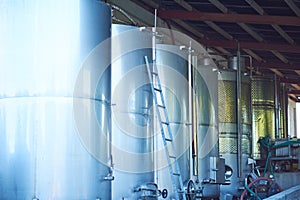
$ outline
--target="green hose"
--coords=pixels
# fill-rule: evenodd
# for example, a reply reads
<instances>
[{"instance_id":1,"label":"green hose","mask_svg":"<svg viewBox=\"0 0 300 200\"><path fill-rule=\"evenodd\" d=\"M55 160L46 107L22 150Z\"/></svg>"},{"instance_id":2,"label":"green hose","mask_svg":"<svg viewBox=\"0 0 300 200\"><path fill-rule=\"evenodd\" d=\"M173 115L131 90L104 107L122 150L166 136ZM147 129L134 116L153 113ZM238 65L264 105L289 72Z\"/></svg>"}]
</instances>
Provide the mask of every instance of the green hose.
<instances>
[{"instance_id":1,"label":"green hose","mask_svg":"<svg viewBox=\"0 0 300 200\"><path fill-rule=\"evenodd\" d=\"M249 192L255 197L259 200L261 200L261 198L254 193L256 192L254 192L249 188L247 184L245 184L245 187L248 192Z\"/></svg>"},{"instance_id":2,"label":"green hose","mask_svg":"<svg viewBox=\"0 0 300 200\"><path fill-rule=\"evenodd\" d=\"M267 157L266 162L264 169L263 177L264 175L265 177L265 173L266 174L269 163L269 160L271 153L269 150ZM270 167L271 168L272 168L271 164ZM273 174L272 173L272 175L273 175Z\"/></svg>"}]
</instances>

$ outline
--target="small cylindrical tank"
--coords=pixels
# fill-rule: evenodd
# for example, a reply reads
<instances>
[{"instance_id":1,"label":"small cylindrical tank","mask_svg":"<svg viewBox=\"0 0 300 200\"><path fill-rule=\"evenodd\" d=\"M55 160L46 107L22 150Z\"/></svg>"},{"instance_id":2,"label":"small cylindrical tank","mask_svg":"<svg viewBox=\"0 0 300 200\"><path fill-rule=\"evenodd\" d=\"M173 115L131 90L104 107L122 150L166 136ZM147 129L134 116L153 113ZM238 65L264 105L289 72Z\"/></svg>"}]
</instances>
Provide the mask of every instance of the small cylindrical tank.
<instances>
[{"instance_id":1,"label":"small cylindrical tank","mask_svg":"<svg viewBox=\"0 0 300 200\"><path fill-rule=\"evenodd\" d=\"M113 24L112 27L112 99L113 103L112 114L112 148L114 167L114 175L115 179L112 183L112 199L135 199L146 198L145 194L148 194L149 198L156 195L154 179L153 142L153 119L152 106L153 98L149 82L145 60L145 56L152 61L152 36L151 32L132 26ZM153 190L151 194L147 189Z\"/></svg>"},{"instance_id":2,"label":"small cylindrical tank","mask_svg":"<svg viewBox=\"0 0 300 200\"><path fill-rule=\"evenodd\" d=\"M253 114L252 118L253 122L253 140L252 145L254 158L260 158L261 156L258 142L259 138L267 136L271 139L275 139L275 83L273 77L265 77L255 76L252 77L251 88L252 102ZM262 156L265 157L266 155Z\"/></svg>"},{"instance_id":3,"label":"small cylindrical tank","mask_svg":"<svg viewBox=\"0 0 300 200\"><path fill-rule=\"evenodd\" d=\"M251 169L246 160L251 156L250 148L251 142L250 138L251 134L251 107L250 84L250 80L248 76L241 74L241 88L240 109L237 108L237 71L227 70L222 70L219 74L219 81L218 85L219 89L218 93L219 105L219 138L220 152L221 156L225 158L225 164L232 170L232 174L228 181L230 181L230 185L221 185L221 198L223 199L235 197L239 196L243 189L245 176L249 173ZM240 133L238 133L238 121L240 122ZM240 112L240 119L238 120L238 109ZM239 159L239 147L241 150L241 156ZM239 138L238 134L240 134L240 147L238 143Z\"/></svg>"},{"instance_id":4,"label":"small cylindrical tank","mask_svg":"<svg viewBox=\"0 0 300 200\"><path fill-rule=\"evenodd\" d=\"M162 87L164 97L169 118L170 125L173 135L178 161L183 182L189 181L190 177L190 156L189 151L190 125L188 109L189 109L189 101L188 68L188 52L183 49L181 50L179 46L174 45L158 44L156 47L156 59L158 71ZM156 145L156 180L160 189L168 189L168 199L174 198L174 192L168 167L166 155L162 142L162 137L159 128L155 129ZM158 121L156 123L158 128L159 126Z\"/></svg>"},{"instance_id":5,"label":"small cylindrical tank","mask_svg":"<svg viewBox=\"0 0 300 200\"><path fill-rule=\"evenodd\" d=\"M280 83L279 86L278 97L279 95L279 119L279 132L278 134L279 138L287 138L288 136L288 98L288 88L286 84L284 83Z\"/></svg>"},{"instance_id":6,"label":"small cylindrical tank","mask_svg":"<svg viewBox=\"0 0 300 200\"><path fill-rule=\"evenodd\" d=\"M266 153L259 147L258 140L263 137L269 137L270 139L281 138L287 138L287 118L286 120L287 112L287 89L285 84L278 81L276 77L270 76L260 77L262 76L252 76L251 89L252 101L253 113L252 117L253 123L253 140L252 145L254 158L266 158Z\"/></svg>"},{"instance_id":7,"label":"small cylindrical tank","mask_svg":"<svg viewBox=\"0 0 300 200\"><path fill-rule=\"evenodd\" d=\"M103 41L110 37L111 17L111 9L103 3L93 0L79 1L60 0L62 1L2 1L0 8L1 15L0 38L0 143L0 199L54 199L58 200L75 199L111 199L111 191L110 182L105 179L110 172L107 165L108 155L108 143L106 139L110 132L110 71L109 67L110 59L110 44Z\"/></svg>"},{"instance_id":8,"label":"small cylindrical tank","mask_svg":"<svg viewBox=\"0 0 300 200\"><path fill-rule=\"evenodd\" d=\"M194 80L193 90L196 97L194 103L196 114L195 112L197 131L196 139L194 136L194 140L197 140L197 149L195 154L198 159L198 166L197 177L199 182L202 189L202 196L205 198L219 198L219 186L217 182L219 180L212 180L216 178L211 176L214 167L210 165L210 159L219 157L218 128L218 85L216 84L218 81L218 74L216 70L213 70L212 64L208 65L210 66L202 65L201 58L198 62L199 64L197 68L194 68L193 74Z\"/></svg>"}]
</instances>

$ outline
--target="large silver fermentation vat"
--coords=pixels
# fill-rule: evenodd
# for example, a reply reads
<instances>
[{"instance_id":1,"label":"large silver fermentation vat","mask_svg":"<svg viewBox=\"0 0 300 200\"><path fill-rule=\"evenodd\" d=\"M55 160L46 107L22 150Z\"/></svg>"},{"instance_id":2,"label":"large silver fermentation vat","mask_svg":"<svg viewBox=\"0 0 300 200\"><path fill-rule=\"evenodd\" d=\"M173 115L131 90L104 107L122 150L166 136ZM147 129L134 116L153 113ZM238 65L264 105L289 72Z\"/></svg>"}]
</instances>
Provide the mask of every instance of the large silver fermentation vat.
<instances>
[{"instance_id":1,"label":"large silver fermentation vat","mask_svg":"<svg viewBox=\"0 0 300 200\"><path fill-rule=\"evenodd\" d=\"M241 89L240 108L239 110L237 106L237 71L227 71L224 70L219 72L219 90L218 94L219 104L219 138L220 152L221 156L225 158L225 164L232 169L232 176L227 180L230 181L230 185L221 185L221 198L224 199L236 197L240 195L243 189L245 176L250 172L250 167L247 162L247 160L251 154L250 144L251 128L251 113L250 80L248 76L241 74L241 81L240 85ZM243 70L243 64L239 65ZM240 158L239 149L241 150L241 156ZM238 120L240 124L240 129L238 126ZM239 115L241 119L238 119ZM237 135L240 134L240 137Z\"/></svg>"},{"instance_id":2,"label":"large silver fermentation vat","mask_svg":"<svg viewBox=\"0 0 300 200\"><path fill-rule=\"evenodd\" d=\"M188 52L183 49L181 50L179 46L172 45L158 44L156 47L156 60L164 97L169 118L170 125L173 135L178 160L181 171L183 182L189 181L190 177L190 157L189 146L190 132L189 108L189 101L188 68ZM159 129L158 121L157 124L157 129L155 129L156 143L156 180L160 189L168 189L168 198L170 199L174 198L174 193L165 152L162 142L162 137Z\"/></svg>"},{"instance_id":3,"label":"large silver fermentation vat","mask_svg":"<svg viewBox=\"0 0 300 200\"><path fill-rule=\"evenodd\" d=\"M112 113L112 147L114 167L114 175L115 179L112 183L113 199L138 199L143 197L148 199L158 194L154 182L153 140L153 120L152 105L153 99L151 89L148 78L147 69L145 63L145 56L152 61L152 33L141 28L130 26L113 24L112 27L112 97L113 104Z\"/></svg>"},{"instance_id":4,"label":"large silver fermentation vat","mask_svg":"<svg viewBox=\"0 0 300 200\"><path fill-rule=\"evenodd\" d=\"M193 153L198 159L198 163L193 167L197 167L197 171L196 173L198 182L199 182L202 189L202 196L205 198L219 198L219 188L218 181L212 174L215 167L211 165L211 159L218 159L219 155L218 140L218 85L216 84L218 81L218 76L217 71L213 71L213 67L209 66L201 65L202 61L208 58L204 58L199 60L199 64L197 68L195 68L193 73L194 81L193 90L196 97L194 102L195 110L196 132L197 132L196 137L192 138L194 139L193 145L196 141L195 153Z\"/></svg>"},{"instance_id":5,"label":"large silver fermentation vat","mask_svg":"<svg viewBox=\"0 0 300 200\"><path fill-rule=\"evenodd\" d=\"M110 62L110 47L109 43L95 47L110 36L111 18L111 10L103 3L93 0L86 0L30 1L2 1L0 8L1 15L0 38L0 161L0 199L54 199L58 200L75 199L110 199L111 189L110 182L105 180L111 171L107 165L109 154L106 137L110 132L110 72L108 67Z\"/></svg>"}]
</instances>

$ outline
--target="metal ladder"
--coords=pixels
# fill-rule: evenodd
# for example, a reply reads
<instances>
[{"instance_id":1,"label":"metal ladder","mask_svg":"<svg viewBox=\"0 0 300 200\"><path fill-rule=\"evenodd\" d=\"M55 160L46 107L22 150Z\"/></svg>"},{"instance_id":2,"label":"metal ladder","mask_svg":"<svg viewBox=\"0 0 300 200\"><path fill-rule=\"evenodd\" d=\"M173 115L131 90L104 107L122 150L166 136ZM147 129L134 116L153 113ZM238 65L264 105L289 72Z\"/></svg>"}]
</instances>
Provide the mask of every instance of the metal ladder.
<instances>
[{"instance_id":1,"label":"metal ladder","mask_svg":"<svg viewBox=\"0 0 300 200\"><path fill-rule=\"evenodd\" d=\"M176 199L186 200L182 178L179 165L177 159L173 139L173 135L170 126L168 115L162 90L156 64L154 63L151 71L150 66L147 55L145 56L145 60L147 68L148 75L150 83L157 114L164 147L166 154L170 174ZM176 180L177 179L179 183L179 187L177 187ZM175 167L171 166L173 161L174 166ZM160 99L160 102L157 100Z\"/></svg>"}]
</instances>

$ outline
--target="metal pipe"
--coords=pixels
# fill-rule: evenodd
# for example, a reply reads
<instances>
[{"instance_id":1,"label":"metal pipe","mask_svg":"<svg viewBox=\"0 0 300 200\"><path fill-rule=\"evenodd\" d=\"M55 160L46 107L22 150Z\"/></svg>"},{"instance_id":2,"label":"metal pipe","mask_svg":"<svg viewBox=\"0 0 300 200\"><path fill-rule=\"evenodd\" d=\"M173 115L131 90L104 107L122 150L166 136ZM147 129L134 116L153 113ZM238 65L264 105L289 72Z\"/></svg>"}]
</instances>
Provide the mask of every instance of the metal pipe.
<instances>
[{"instance_id":1,"label":"metal pipe","mask_svg":"<svg viewBox=\"0 0 300 200\"><path fill-rule=\"evenodd\" d=\"M278 75L274 74L274 91L275 89L274 93L275 105L274 109L276 110L274 110L275 116L275 138L279 138L279 115L280 117L279 112L279 104L278 100L279 102L278 93L278 83L277 76Z\"/></svg>"},{"instance_id":2,"label":"metal pipe","mask_svg":"<svg viewBox=\"0 0 300 200\"><path fill-rule=\"evenodd\" d=\"M252 89L251 88L252 86L251 85L253 73L253 61L252 56L248 55L240 55L243 57L249 58L250 70L249 78L250 80L250 93ZM253 148L252 141L253 137L252 136L252 132L249 136L250 150L250 155L251 157L255 156L253 154ZM252 114L252 109L253 111L252 104L252 95L249 95L250 97L249 110L250 108L249 112L251 115L250 119L251 118L253 117ZM252 124L252 119L251 121L251 126Z\"/></svg>"},{"instance_id":3,"label":"metal pipe","mask_svg":"<svg viewBox=\"0 0 300 200\"><path fill-rule=\"evenodd\" d=\"M193 136L194 130L193 123L194 119L193 112L193 91L192 66L192 51L191 40L189 45L188 52L188 76L189 92L188 96L189 104L189 127L189 148L190 154L189 158L190 162L190 169L192 169L194 165L193 164L193 145L192 147L193 141ZM190 179L192 179L194 172L193 174L193 170L190 170Z\"/></svg>"},{"instance_id":4,"label":"metal pipe","mask_svg":"<svg viewBox=\"0 0 300 200\"><path fill-rule=\"evenodd\" d=\"M198 127L197 121L198 123L197 114L197 99L193 92L193 97L192 104L193 102L192 117L193 115L192 124L192 139L193 137L192 150L193 168L193 175L198 177L198 132L197 125ZM196 72L197 62L198 57L197 56L193 56L192 59L192 65L193 69L192 78L192 84L193 90L191 91L194 91L195 85L196 75L195 77Z\"/></svg>"},{"instance_id":5,"label":"metal pipe","mask_svg":"<svg viewBox=\"0 0 300 200\"><path fill-rule=\"evenodd\" d=\"M250 72L250 77L252 77L253 65L253 61L252 56L248 55L241 55L241 57L244 57L249 58Z\"/></svg>"},{"instance_id":6,"label":"metal pipe","mask_svg":"<svg viewBox=\"0 0 300 200\"><path fill-rule=\"evenodd\" d=\"M241 58L239 46L238 45L237 58L237 68L238 66L236 77L236 102L237 108L236 106L237 122L237 127L238 144L237 142L238 148L238 154L237 161L238 175L239 179L242 175L242 140L241 121L241 67L240 62Z\"/></svg>"},{"instance_id":7,"label":"metal pipe","mask_svg":"<svg viewBox=\"0 0 300 200\"><path fill-rule=\"evenodd\" d=\"M153 64L155 64L156 58L156 33L157 35L156 30L157 26L156 28L157 22L156 23L157 19L157 9L155 9L154 20L154 27L152 27L152 32L153 36L152 37L152 56Z\"/></svg>"},{"instance_id":8,"label":"metal pipe","mask_svg":"<svg viewBox=\"0 0 300 200\"><path fill-rule=\"evenodd\" d=\"M285 116L283 120L284 120L283 125L284 123L283 132L283 138L287 138L288 136L288 116L287 118L288 114L287 112L288 110L288 94L287 90L286 85L285 83L281 83L283 84L283 92L282 96L283 100L283 116Z\"/></svg>"},{"instance_id":9,"label":"metal pipe","mask_svg":"<svg viewBox=\"0 0 300 200\"><path fill-rule=\"evenodd\" d=\"M111 4L108 5L115 10L119 11L120 13L124 15L127 19L133 23L133 25L137 26L137 22L125 11L119 7L115 5Z\"/></svg>"}]
</instances>

